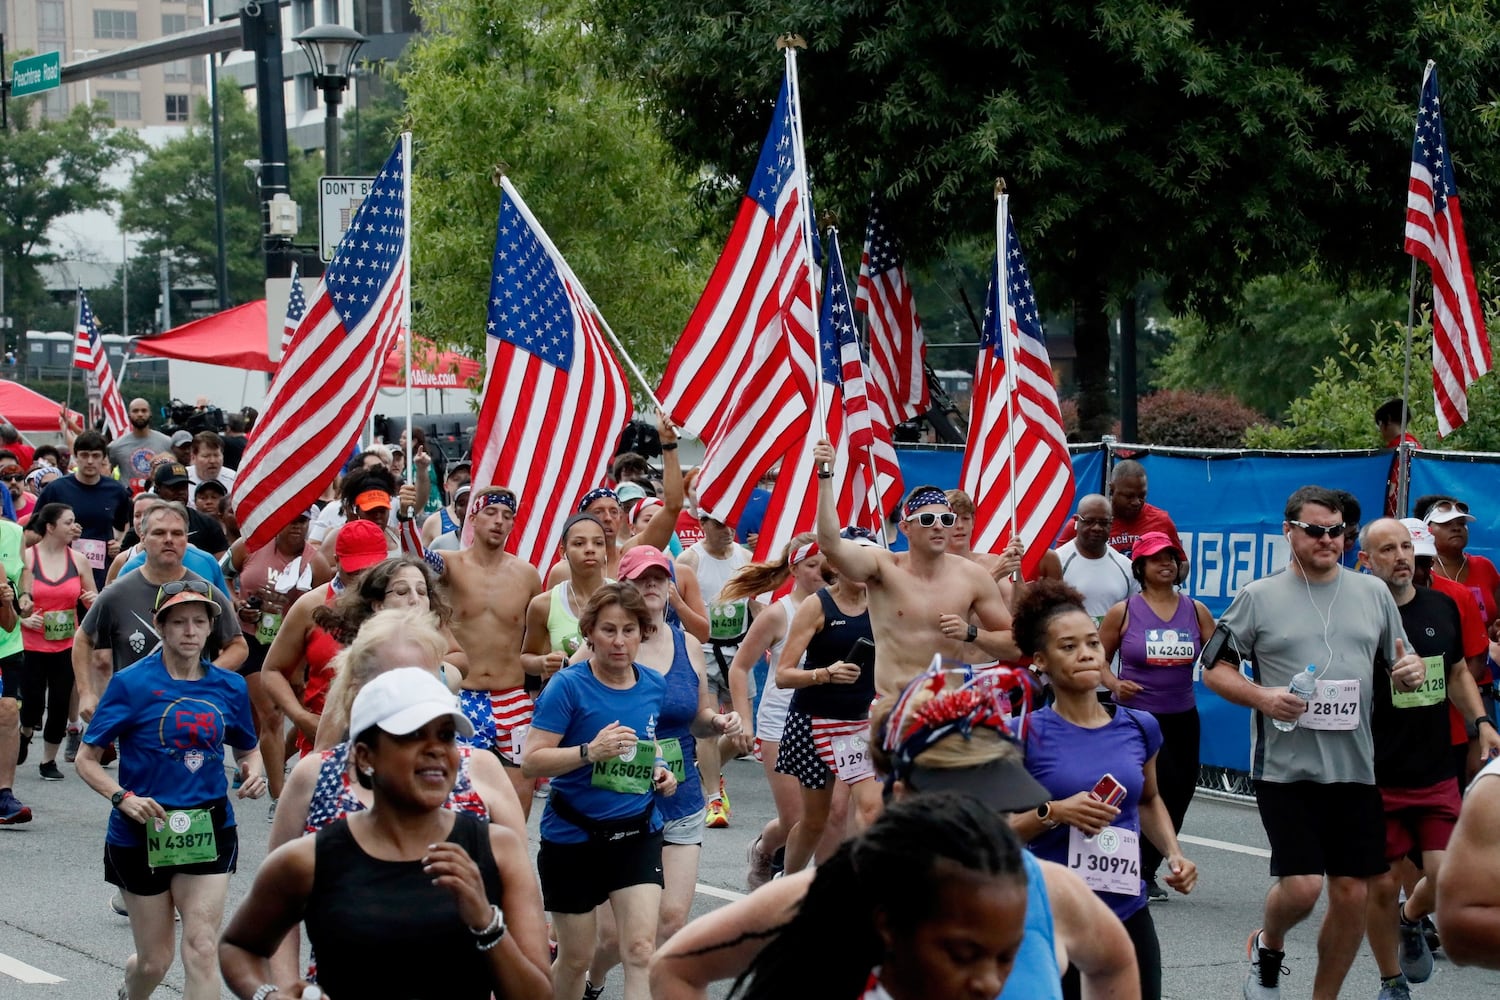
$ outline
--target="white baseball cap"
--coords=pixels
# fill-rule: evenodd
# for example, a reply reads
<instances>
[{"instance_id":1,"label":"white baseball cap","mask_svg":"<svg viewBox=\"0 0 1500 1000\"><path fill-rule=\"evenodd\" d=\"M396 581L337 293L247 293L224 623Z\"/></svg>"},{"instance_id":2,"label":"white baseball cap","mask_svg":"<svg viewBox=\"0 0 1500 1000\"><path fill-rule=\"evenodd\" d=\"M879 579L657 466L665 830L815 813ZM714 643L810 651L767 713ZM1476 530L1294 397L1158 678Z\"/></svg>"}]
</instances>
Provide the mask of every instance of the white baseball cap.
<instances>
[{"instance_id":1,"label":"white baseball cap","mask_svg":"<svg viewBox=\"0 0 1500 1000\"><path fill-rule=\"evenodd\" d=\"M1416 518L1404 518L1399 520L1410 532L1415 555L1422 556L1436 557L1437 553L1434 537L1425 522Z\"/></svg>"},{"instance_id":2,"label":"white baseball cap","mask_svg":"<svg viewBox=\"0 0 1500 1000\"><path fill-rule=\"evenodd\" d=\"M452 716L458 733L466 737L474 736L473 725L461 710L457 698L430 671L414 666L394 669L379 675L363 686L355 698L350 715L350 733L356 736L374 726L392 735L404 735L414 732L434 719L447 715Z\"/></svg>"}]
</instances>

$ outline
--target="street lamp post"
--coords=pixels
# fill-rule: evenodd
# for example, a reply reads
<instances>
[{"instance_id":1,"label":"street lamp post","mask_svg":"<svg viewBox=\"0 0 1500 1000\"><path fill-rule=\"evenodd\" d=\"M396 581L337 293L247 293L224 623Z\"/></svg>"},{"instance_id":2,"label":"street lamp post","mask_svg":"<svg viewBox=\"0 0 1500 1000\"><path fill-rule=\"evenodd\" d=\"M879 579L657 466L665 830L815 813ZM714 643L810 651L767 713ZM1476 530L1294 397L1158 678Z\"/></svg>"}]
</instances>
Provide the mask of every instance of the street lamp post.
<instances>
[{"instance_id":1,"label":"street lamp post","mask_svg":"<svg viewBox=\"0 0 1500 1000\"><path fill-rule=\"evenodd\" d=\"M293 38L302 48L313 70L315 85L323 92L325 103L325 172L330 175L338 173L338 107L350 80L352 64L358 51L367 41L366 37L351 28L335 24L325 24L308 28Z\"/></svg>"},{"instance_id":2,"label":"street lamp post","mask_svg":"<svg viewBox=\"0 0 1500 1000\"><path fill-rule=\"evenodd\" d=\"M86 57L98 54L103 50L93 49L78 49L76 48L72 50L74 56L81 56ZM91 105L92 101L91 96L91 79L86 77L84 81L85 93L85 101L86 105Z\"/></svg>"}]
</instances>

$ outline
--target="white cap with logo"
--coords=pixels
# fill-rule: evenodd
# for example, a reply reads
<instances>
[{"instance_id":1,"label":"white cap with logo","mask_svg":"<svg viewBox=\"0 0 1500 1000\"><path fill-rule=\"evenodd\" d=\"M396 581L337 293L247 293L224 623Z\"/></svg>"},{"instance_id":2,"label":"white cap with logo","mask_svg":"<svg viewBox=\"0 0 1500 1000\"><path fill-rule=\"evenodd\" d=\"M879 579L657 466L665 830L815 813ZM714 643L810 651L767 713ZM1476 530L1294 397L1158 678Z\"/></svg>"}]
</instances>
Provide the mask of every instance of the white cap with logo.
<instances>
[{"instance_id":1,"label":"white cap with logo","mask_svg":"<svg viewBox=\"0 0 1500 1000\"><path fill-rule=\"evenodd\" d=\"M473 737L473 725L461 710L457 699L440 680L427 670L414 666L394 669L379 675L364 685L357 695L351 708L349 733L356 736L374 726L392 735L405 735L416 731L429 722L445 715L452 716L458 733L466 737Z\"/></svg>"}]
</instances>

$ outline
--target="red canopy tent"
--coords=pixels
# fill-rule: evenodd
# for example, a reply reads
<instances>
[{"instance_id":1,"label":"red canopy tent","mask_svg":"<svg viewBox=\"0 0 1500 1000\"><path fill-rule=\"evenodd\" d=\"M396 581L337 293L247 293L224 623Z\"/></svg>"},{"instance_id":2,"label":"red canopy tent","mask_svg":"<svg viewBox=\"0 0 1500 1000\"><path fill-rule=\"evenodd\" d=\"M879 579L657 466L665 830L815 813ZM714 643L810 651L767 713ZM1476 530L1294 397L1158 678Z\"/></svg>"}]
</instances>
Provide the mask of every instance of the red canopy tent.
<instances>
[{"instance_id":1,"label":"red canopy tent","mask_svg":"<svg viewBox=\"0 0 1500 1000\"><path fill-rule=\"evenodd\" d=\"M0 416L24 433L59 433L59 416L63 408L61 404L14 381L0 380ZM75 423L83 419L79 413L70 410L70 415Z\"/></svg>"},{"instance_id":2,"label":"red canopy tent","mask_svg":"<svg viewBox=\"0 0 1500 1000\"><path fill-rule=\"evenodd\" d=\"M134 350L140 354L271 373L277 368L268 355L266 302L258 300L183 325L159 335L138 340ZM433 344L419 339L414 346L412 389L465 388L470 380L480 378L483 366L466 356L452 352L439 352ZM383 368L381 387L403 387L404 350L397 348L390 353Z\"/></svg>"}]
</instances>

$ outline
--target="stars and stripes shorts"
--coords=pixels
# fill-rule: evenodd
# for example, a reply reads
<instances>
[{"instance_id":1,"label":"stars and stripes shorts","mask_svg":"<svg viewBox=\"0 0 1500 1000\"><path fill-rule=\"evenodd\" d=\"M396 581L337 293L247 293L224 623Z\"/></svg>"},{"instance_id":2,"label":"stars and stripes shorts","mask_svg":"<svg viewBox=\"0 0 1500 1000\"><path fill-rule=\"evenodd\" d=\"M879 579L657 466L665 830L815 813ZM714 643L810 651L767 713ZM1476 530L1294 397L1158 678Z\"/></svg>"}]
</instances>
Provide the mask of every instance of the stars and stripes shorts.
<instances>
[{"instance_id":1,"label":"stars and stripes shorts","mask_svg":"<svg viewBox=\"0 0 1500 1000\"><path fill-rule=\"evenodd\" d=\"M816 718L795 709L788 711L778 753L776 771L796 778L804 788L822 790L837 773L840 756L836 751L835 740L843 747L867 741L870 722L869 718L850 720ZM874 775L868 767L848 766L849 755L845 752L846 771L838 776L851 785ZM868 755L859 754L865 761Z\"/></svg>"},{"instance_id":2,"label":"stars and stripes shorts","mask_svg":"<svg viewBox=\"0 0 1500 1000\"><path fill-rule=\"evenodd\" d=\"M491 691L460 690L460 706L475 728L473 738L462 741L475 748L489 750L497 754L503 763L512 766L520 766L526 734L533 717L534 705L532 698L522 686Z\"/></svg>"}]
</instances>

